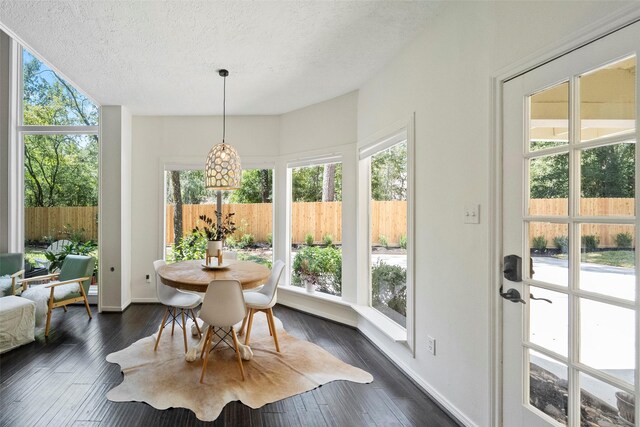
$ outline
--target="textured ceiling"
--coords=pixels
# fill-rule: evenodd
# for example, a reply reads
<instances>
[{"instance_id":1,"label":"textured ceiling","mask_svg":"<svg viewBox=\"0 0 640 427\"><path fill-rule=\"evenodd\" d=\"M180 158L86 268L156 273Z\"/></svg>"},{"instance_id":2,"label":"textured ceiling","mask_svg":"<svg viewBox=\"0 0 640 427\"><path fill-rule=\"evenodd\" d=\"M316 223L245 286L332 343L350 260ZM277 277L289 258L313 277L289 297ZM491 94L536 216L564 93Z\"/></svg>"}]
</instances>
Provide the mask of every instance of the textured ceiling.
<instances>
[{"instance_id":1,"label":"textured ceiling","mask_svg":"<svg viewBox=\"0 0 640 427\"><path fill-rule=\"evenodd\" d=\"M227 113L232 114L280 114L355 90L398 53L434 16L439 6L438 2L370 1L112 1L40 1L0 0L0 24L33 49L101 105L125 105L135 114L182 115L222 114L222 79L215 70L226 67L230 72L227 82Z\"/></svg>"}]
</instances>

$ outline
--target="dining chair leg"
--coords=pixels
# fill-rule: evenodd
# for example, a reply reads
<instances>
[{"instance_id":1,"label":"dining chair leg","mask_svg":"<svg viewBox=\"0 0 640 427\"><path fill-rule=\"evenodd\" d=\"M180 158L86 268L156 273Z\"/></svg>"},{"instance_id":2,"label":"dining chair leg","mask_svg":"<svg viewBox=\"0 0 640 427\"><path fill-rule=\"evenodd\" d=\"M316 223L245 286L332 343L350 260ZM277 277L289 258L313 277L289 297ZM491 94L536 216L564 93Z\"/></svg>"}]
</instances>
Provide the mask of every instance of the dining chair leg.
<instances>
[{"instance_id":1,"label":"dining chair leg","mask_svg":"<svg viewBox=\"0 0 640 427\"><path fill-rule=\"evenodd\" d=\"M270 336L274 336L273 335L272 325L269 319L268 312L266 311L263 312L265 313L268 326Z\"/></svg>"},{"instance_id":2,"label":"dining chair leg","mask_svg":"<svg viewBox=\"0 0 640 427\"><path fill-rule=\"evenodd\" d=\"M194 314L193 309L190 309L191 315L192 318L194 322L198 333L198 337L201 338L202 338L202 333L198 324L196 316Z\"/></svg>"},{"instance_id":3,"label":"dining chair leg","mask_svg":"<svg viewBox=\"0 0 640 427\"><path fill-rule=\"evenodd\" d=\"M63 306L64 312L67 312L68 311L66 306Z\"/></svg>"},{"instance_id":4,"label":"dining chair leg","mask_svg":"<svg viewBox=\"0 0 640 427\"><path fill-rule=\"evenodd\" d=\"M208 347L208 345L210 338L211 330L212 326L209 326L207 329L204 340L201 352L200 358L202 359L204 356L205 352Z\"/></svg>"},{"instance_id":5,"label":"dining chair leg","mask_svg":"<svg viewBox=\"0 0 640 427\"><path fill-rule=\"evenodd\" d=\"M154 349L154 353L156 351L164 328L165 323L169 313L169 307L166 307L165 311L160 327L158 334L158 335Z\"/></svg>"},{"instance_id":6,"label":"dining chair leg","mask_svg":"<svg viewBox=\"0 0 640 427\"><path fill-rule=\"evenodd\" d=\"M177 314L177 310L174 306L173 308L172 315L172 330L171 334L172 336L174 335L175 323Z\"/></svg>"},{"instance_id":7,"label":"dining chair leg","mask_svg":"<svg viewBox=\"0 0 640 427\"><path fill-rule=\"evenodd\" d=\"M187 340L186 324L185 320L184 309L181 308L181 316L183 335L184 345L185 349L185 353L188 351Z\"/></svg>"},{"instance_id":8,"label":"dining chair leg","mask_svg":"<svg viewBox=\"0 0 640 427\"><path fill-rule=\"evenodd\" d=\"M238 363L241 373L242 378L243 382L245 380L245 376L244 371L242 360L239 349L238 341L236 333L234 328L232 325L231 329L234 345Z\"/></svg>"},{"instance_id":9,"label":"dining chair leg","mask_svg":"<svg viewBox=\"0 0 640 427\"><path fill-rule=\"evenodd\" d=\"M266 312L268 322L271 326L271 330L273 331L273 337L277 353L278 352L280 352L279 344L277 334L274 317L273 316L272 308L269 308Z\"/></svg>"},{"instance_id":10,"label":"dining chair leg","mask_svg":"<svg viewBox=\"0 0 640 427\"><path fill-rule=\"evenodd\" d=\"M204 357L203 365L200 380L201 385L203 383L203 379L206 372L207 364L209 357L209 353L210 352L206 351L206 357ZM205 340L205 345L203 348L203 353L205 353L205 349L208 349L208 344L210 337L211 333L211 329L212 327L210 326L207 332L207 337Z\"/></svg>"},{"instance_id":11,"label":"dining chair leg","mask_svg":"<svg viewBox=\"0 0 640 427\"><path fill-rule=\"evenodd\" d=\"M243 321L240 329L237 335L240 336L244 334L245 330L245 329L247 322L248 315L246 315L243 319Z\"/></svg>"},{"instance_id":12,"label":"dining chair leg","mask_svg":"<svg viewBox=\"0 0 640 427\"><path fill-rule=\"evenodd\" d=\"M249 345L252 326L253 320L253 316L255 312L256 311L252 308L250 309L249 310L248 317L248 321L247 330L245 338L245 345Z\"/></svg>"}]
</instances>

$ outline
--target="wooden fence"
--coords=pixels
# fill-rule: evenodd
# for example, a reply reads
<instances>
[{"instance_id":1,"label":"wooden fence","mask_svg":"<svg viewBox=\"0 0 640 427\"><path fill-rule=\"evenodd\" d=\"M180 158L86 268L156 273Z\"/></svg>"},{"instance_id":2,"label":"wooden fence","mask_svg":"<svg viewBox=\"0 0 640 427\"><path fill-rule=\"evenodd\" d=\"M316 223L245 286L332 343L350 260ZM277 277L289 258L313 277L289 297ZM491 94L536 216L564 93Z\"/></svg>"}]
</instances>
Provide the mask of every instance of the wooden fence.
<instances>
[{"instance_id":1,"label":"wooden fence","mask_svg":"<svg viewBox=\"0 0 640 427\"><path fill-rule=\"evenodd\" d=\"M67 207L25 208L25 233L28 240L43 240L43 236L51 236L56 239L65 237L64 226L74 230L84 229L85 239L98 239L97 206L88 207ZM334 242L339 243L342 237L341 202L327 202L307 203L299 202L292 205L292 240L296 243L304 242L306 233L313 233L315 242L321 242L324 235L329 234L333 237ZM389 244L397 244L402 236L406 234L406 202L398 201L378 202L374 201L372 205L372 241L379 244L380 235L385 236ZM256 241L265 241L272 228L272 204L228 204L223 206L223 213L235 212L236 223L241 228L236 234L237 238L246 233L253 234ZM583 216L608 215L630 216L634 214L634 198L593 198L581 200L580 208ZM599 225L585 224L581 233L597 235L600 240L600 247L615 247L615 235L626 232L634 234L633 225ZM567 215L567 199L531 199L530 204L530 215ZM566 225L534 222L529 229L530 238L543 235L547 240L549 248L553 248L553 237L568 235ZM183 232L188 233L195 227L198 216L204 214L214 217L215 205L209 204L183 206ZM173 242L173 205L167 205L166 210L166 239L169 244Z\"/></svg>"},{"instance_id":2,"label":"wooden fence","mask_svg":"<svg viewBox=\"0 0 640 427\"><path fill-rule=\"evenodd\" d=\"M45 236L49 236L55 239L60 239L70 237L64 233L71 230L77 231L84 229L83 235L85 239L97 240L98 236L98 210L97 206L87 206L85 207L31 207L25 208L25 238L28 240L43 241Z\"/></svg>"},{"instance_id":3,"label":"wooden fence","mask_svg":"<svg viewBox=\"0 0 640 427\"><path fill-rule=\"evenodd\" d=\"M580 202L580 214L584 216L634 216L634 198L583 198ZM616 248L615 238L617 234L626 232L634 236L634 226L630 225L608 224L582 224L581 229L581 235L596 235L599 239L599 248ZM566 216L568 212L568 199L531 199L529 205L529 215ZM530 243L534 237L544 236L547 241L547 248L554 248L553 238L568 235L568 228L566 224L562 224L539 222L531 222L529 232Z\"/></svg>"},{"instance_id":4,"label":"wooden fence","mask_svg":"<svg viewBox=\"0 0 640 427\"><path fill-rule=\"evenodd\" d=\"M331 235L334 243L340 243L342 239L342 217L341 202L297 202L292 204L292 242L297 243L305 242L305 236L309 233L313 234L315 242L322 242L324 235ZM390 244L398 244L401 236L406 235L406 201L392 201L378 202L374 201L372 208L372 238L375 244L379 242L379 236L384 235ZM234 237L239 238L246 233L252 234L257 242L268 240L266 235L272 232L272 209L271 204L224 204L223 209L224 216L230 211L235 213L235 222L239 228ZM200 205L183 205L183 232L188 233L196 226L199 215L204 214L213 219L216 205L208 204ZM166 212L166 239L167 245L173 243L173 219L174 205L168 205Z\"/></svg>"}]
</instances>

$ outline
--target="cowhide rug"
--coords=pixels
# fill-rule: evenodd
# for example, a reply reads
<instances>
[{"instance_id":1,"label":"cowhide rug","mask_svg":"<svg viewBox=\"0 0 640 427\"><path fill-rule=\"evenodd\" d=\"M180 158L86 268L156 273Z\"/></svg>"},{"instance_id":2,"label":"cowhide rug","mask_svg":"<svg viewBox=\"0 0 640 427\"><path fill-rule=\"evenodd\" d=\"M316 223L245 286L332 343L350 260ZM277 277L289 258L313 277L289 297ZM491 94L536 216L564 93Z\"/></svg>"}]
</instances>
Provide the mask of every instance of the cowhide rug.
<instances>
[{"instance_id":1,"label":"cowhide rug","mask_svg":"<svg viewBox=\"0 0 640 427\"><path fill-rule=\"evenodd\" d=\"M169 326L164 330L157 352L153 351L157 334L141 339L123 350L108 355L106 361L119 364L124 375L124 381L107 393L107 398L113 402L140 401L162 410L173 407L187 408L194 412L198 419L205 421L216 420L227 403L237 400L254 409L270 403L308 391L335 380L347 380L360 383L369 383L374 380L371 374L341 361L317 345L291 336L285 332L279 319L275 318L281 353L277 353L264 316L260 313L255 316L251 337L252 361L243 361L246 381L242 381L234 351L223 344L210 353L204 384L199 383L202 366L201 358L191 363L185 362L182 332L178 327L172 337ZM197 345L197 338L189 337L189 347ZM243 335L239 341L244 342Z\"/></svg>"}]
</instances>

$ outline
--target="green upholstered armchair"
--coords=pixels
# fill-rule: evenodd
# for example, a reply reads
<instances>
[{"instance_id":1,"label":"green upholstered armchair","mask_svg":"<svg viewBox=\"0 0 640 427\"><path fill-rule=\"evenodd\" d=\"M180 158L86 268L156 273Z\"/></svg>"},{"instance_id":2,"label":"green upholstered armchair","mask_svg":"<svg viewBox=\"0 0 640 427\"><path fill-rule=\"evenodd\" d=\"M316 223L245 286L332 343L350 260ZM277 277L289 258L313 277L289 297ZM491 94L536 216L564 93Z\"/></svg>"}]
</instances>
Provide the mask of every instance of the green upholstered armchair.
<instances>
[{"instance_id":1,"label":"green upholstered armchair","mask_svg":"<svg viewBox=\"0 0 640 427\"><path fill-rule=\"evenodd\" d=\"M24 277L23 260L23 253L0 253L0 276L4 276L6 275L10 276L10 286L2 287L0 290L0 296L21 294L25 286L20 287L18 284L19 280Z\"/></svg>"},{"instance_id":2,"label":"green upholstered armchair","mask_svg":"<svg viewBox=\"0 0 640 427\"><path fill-rule=\"evenodd\" d=\"M46 279L58 279L45 285L30 287L23 292L22 296L33 300L38 304L38 300L46 299L47 303L47 318L46 323L45 336L48 336L53 308L63 307L66 312L66 305L78 302L84 302L87 313L90 319L92 318L91 311L87 300L87 296L93 272L95 261L93 257L78 255L67 255L62 265L60 272L58 273L23 280L21 283L29 285L30 282Z\"/></svg>"}]
</instances>

